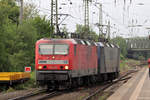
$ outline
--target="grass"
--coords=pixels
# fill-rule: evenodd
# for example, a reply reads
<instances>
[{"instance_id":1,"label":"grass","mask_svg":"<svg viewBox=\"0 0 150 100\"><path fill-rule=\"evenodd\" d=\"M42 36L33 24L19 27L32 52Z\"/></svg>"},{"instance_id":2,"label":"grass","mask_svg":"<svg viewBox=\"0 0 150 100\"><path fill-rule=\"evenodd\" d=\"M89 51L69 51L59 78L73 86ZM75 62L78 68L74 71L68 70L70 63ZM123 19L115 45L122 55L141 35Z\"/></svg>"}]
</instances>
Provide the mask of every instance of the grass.
<instances>
[{"instance_id":1,"label":"grass","mask_svg":"<svg viewBox=\"0 0 150 100\"><path fill-rule=\"evenodd\" d=\"M120 63L120 70L121 72L125 71L129 69L129 66L126 64L127 60L121 60Z\"/></svg>"},{"instance_id":2,"label":"grass","mask_svg":"<svg viewBox=\"0 0 150 100\"><path fill-rule=\"evenodd\" d=\"M14 92L16 90L14 88L10 87L9 88L6 92L6 93L10 92Z\"/></svg>"},{"instance_id":3,"label":"grass","mask_svg":"<svg viewBox=\"0 0 150 100\"><path fill-rule=\"evenodd\" d=\"M99 100L106 100L109 95L109 93L104 93L102 97L101 95L98 99Z\"/></svg>"},{"instance_id":4,"label":"grass","mask_svg":"<svg viewBox=\"0 0 150 100\"><path fill-rule=\"evenodd\" d=\"M15 90L21 90L25 89L34 88L36 87L35 78L35 71L33 71L32 73L31 71L31 76L29 80L23 84L20 84L14 87Z\"/></svg>"},{"instance_id":5,"label":"grass","mask_svg":"<svg viewBox=\"0 0 150 100\"><path fill-rule=\"evenodd\" d=\"M132 67L136 66L134 65L139 65L140 63L140 61L131 59L123 59L125 60L121 60L120 63L120 71L122 72L126 71Z\"/></svg>"},{"instance_id":6,"label":"grass","mask_svg":"<svg viewBox=\"0 0 150 100\"><path fill-rule=\"evenodd\" d=\"M78 98L78 100L82 100L90 94L88 93L87 93L83 95Z\"/></svg>"}]
</instances>

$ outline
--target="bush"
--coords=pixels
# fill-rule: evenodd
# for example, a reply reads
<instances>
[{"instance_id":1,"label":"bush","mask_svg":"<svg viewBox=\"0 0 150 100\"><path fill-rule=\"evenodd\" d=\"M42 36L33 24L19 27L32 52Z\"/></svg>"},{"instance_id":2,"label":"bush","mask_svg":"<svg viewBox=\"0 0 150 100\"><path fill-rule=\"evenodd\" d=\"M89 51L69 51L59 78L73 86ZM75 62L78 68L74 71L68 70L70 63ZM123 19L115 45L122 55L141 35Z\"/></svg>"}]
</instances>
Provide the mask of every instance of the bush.
<instances>
[{"instance_id":1,"label":"bush","mask_svg":"<svg viewBox=\"0 0 150 100\"><path fill-rule=\"evenodd\" d=\"M119 45L122 56L120 57L124 56L122 57L126 57L127 53L127 47L126 40L124 38L120 37L117 37L111 40L111 42L115 44L118 44Z\"/></svg>"},{"instance_id":2,"label":"bush","mask_svg":"<svg viewBox=\"0 0 150 100\"><path fill-rule=\"evenodd\" d=\"M125 60L125 57L121 54L120 53L120 58L121 60Z\"/></svg>"}]
</instances>

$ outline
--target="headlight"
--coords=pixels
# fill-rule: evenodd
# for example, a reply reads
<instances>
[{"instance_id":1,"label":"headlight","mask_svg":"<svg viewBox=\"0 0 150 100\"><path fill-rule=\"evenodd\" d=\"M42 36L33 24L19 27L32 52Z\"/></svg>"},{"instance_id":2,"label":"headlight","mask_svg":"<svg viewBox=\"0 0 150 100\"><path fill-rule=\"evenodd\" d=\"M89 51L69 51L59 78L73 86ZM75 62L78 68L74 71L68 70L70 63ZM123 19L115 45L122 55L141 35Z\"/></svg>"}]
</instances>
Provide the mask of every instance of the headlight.
<instances>
[{"instance_id":1,"label":"headlight","mask_svg":"<svg viewBox=\"0 0 150 100\"><path fill-rule=\"evenodd\" d=\"M65 69L68 70L69 68L69 66L65 66Z\"/></svg>"},{"instance_id":2,"label":"headlight","mask_svg":"<svg viewBox=\"0 0 150 100\"><path fill-rule=\"evenodd\" d=\"M38 66L38 69L42 69L42 66Z\"/></svg>"}]
</instances>

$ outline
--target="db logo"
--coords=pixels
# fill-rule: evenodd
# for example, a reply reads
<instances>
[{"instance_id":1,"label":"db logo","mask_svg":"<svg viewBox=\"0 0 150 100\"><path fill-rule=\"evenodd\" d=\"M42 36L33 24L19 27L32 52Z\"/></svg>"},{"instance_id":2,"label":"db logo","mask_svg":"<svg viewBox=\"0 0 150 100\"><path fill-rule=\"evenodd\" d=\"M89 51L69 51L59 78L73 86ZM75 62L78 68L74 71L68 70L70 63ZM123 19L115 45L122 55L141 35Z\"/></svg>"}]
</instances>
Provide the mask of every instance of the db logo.
<instances>
[{"instance_id":1,"label":"db logo","mask_svg":"<svg viewBox=\"0 0 150 100\"><path fill-rule=\"evenodd\" d=\"M31 67L25 67L25 72L31 72Z\"/></svg>"}]
</instances>

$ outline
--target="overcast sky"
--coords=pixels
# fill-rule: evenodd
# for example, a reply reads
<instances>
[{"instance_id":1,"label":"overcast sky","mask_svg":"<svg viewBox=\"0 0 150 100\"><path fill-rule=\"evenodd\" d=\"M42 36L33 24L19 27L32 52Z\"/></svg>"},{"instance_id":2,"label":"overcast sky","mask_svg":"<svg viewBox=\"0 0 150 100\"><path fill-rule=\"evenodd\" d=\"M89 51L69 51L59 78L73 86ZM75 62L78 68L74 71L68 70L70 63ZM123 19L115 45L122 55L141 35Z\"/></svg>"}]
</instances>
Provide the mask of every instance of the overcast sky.
<instances>
[{"instance_id":1,"label":"overcast sky","mask_svg":"<svg viewBox=\"0 0 150 100\"><path fill-rule=\"evenodd\" d=\"M111 36L116 36L117 35L126 37L129 36L143 36L148 35L148 30L147 30L144 28L149 27L150 23L150 12L149 14L150 6L150 0L132 0L132 4L130 4L130 0L126 0L126 2L124 5L124 0L116 0L117 1L115 5L115 0L94 0L93 1L102 3L103 5L103 24L107 24L107 23L110 19L111 25L111 33L115 33L113 34L115 35L111 34ZM72 16L67 17L67 18L63 23L71 33L72 32L76 29L75 28L76 24L84 24L84 11L83 0L58 0L59 4L59 8L60 7L63 9L59 9L59 13L71 14L70 15ZM47 15L47 18L51 19L50 18L50 6L51 0L24 0L25 3L31 3L35 4L40 11L40 15ZM96 25L95 27L95 23L98 23L99 17L99 12L98 8L94 7L95 3L91 3L90 6L90 25L98 34L98 29ZM143 25L143 27L127 27L134 25ZM64 18L62 16L59 21L60 21ZM67 5L61 5L65 3ZM69 3L72 2L72 4Z\"/></svg>"}]
</instances>

